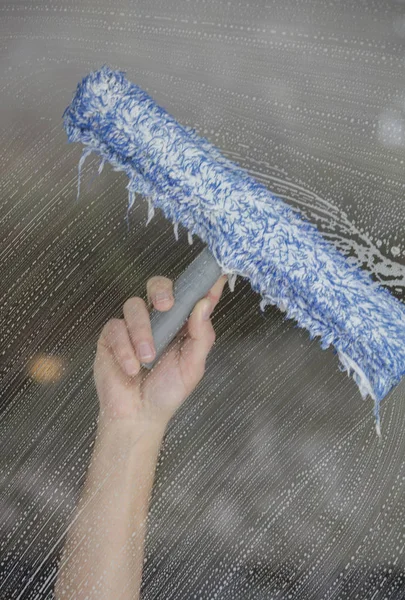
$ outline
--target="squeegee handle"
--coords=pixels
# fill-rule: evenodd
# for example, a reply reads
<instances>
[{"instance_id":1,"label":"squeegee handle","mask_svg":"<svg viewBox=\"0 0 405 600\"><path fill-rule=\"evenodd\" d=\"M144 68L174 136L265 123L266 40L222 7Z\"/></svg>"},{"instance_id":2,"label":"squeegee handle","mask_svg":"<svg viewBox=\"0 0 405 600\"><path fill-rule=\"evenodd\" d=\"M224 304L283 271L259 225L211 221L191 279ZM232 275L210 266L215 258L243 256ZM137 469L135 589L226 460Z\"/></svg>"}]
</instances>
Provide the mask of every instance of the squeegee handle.
<instances>
[{"instance_id":1,"label":"squeegee handle","mask_svg":"<svg viewBox=\"0 0 405 600\"><path fill-rule=\"evenodd\" d=\"M150 315L152 334L156 351L156 358L151 362L142 364L142 366L151 369L186 321L196 303L205 296L221 275L222 270L208 248L205 248L192 262L174 283L173 291L174 295L174 305L169 311L163 312L153 310Z\"/></svg>"}]
</instances>

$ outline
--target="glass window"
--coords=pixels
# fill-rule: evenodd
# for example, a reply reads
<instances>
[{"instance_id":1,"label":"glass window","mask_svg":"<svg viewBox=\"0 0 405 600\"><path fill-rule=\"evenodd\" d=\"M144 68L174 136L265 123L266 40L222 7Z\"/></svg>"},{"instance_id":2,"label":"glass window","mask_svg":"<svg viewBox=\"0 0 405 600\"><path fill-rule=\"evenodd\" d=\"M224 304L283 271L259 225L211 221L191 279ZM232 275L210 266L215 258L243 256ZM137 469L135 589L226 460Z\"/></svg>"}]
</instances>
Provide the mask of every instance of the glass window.
<instances>
[{"instance_id":1,"label":"glass window","mask_svg":"<svg viewBox=\"0 0 405 600\"><path fill-rule=\"evenodd\" d=\"M46 0L35 4L5 0L0 7L1 71L1 270L0 599L53 598L65 543L76 522L96 439L100 403L93 370L98 338L109 319L124 319L124 303L135 296L147 301L147 281L157 275L175 281L206 246L180 222L177 230L160 208L152 216L146 198L137 192L127 218L129 176L106 161L100 173L100 157L92 152L82 164L78 199L78 166L84 146L80 143L68 144L62 116L82 78L105 65L120 70L186 128L191 128L319 229L326 240L403 304L405 285L405 2L297 0L218 1ZM146 600L329 599L397 599L405 597L405 466L405 386L401 381L381 402L381 439L376 434L371 397L363 398L353 378L342 372L332 346L325 349L275 305L260 306L262 298L245 276L226 285L210 319L217 337L207 356L204 375L169 421L159 444L156 471L147 451L133 462L152 477L140 596ZM115 501L106 500L106 523L95 487L87 498L97 512L93 526L69 549L68 558L85 555L101 529L108 526L114 535L122 524L122 494L117 483ZM113 598L105 579L86 591L86 568L77 561L83 588L60 584L60 598ZM105 536L98 549L101 564L108 553L120 560ZM175 384L168 374L162 394L167 401ZM121 477L125 467L119 451L113 472ZM122 571L122 598L137 594L124 586L128 572ZM135 480L139 503L145 481Z\"/></svg>"}]
</instances>

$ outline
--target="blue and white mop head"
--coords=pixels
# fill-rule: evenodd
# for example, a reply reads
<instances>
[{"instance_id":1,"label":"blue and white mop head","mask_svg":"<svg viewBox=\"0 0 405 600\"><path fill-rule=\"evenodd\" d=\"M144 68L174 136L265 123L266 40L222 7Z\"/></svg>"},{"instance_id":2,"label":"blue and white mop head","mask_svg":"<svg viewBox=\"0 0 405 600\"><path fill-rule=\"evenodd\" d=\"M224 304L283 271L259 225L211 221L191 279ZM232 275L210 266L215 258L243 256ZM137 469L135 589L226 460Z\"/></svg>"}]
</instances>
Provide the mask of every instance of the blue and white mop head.
<instances>
[{"instance_id":1,"label":"blue and white mop head","mask_svg":"<svg viewBox=\"0 0 405 600\"><path fill-rule=\"evenodd\" d=\"M341 363L340 369L352 374L364 399L369 395L373 398L377 432L380 436L379 403L405 373L405 306L385 289L377 286L368 273L354 266L332 245L323 238L315 226L302 218L299 214L238 166L224 158L216 148L189 128L182 126L145 92L125 78L125 73L104 66L83 79L64 115L64 125L70 142L81 142L86 145L79 163L79 173L85 159L92 151L101 156L100 171L106 160L117 170L125 171L129 178L129 210L133 206L136 192L147 198L149 204L148 223L154 214L154 207L161 208L165 216L173 222L176 239L179 222L188 229L190 244L194 233L204 241L228 278L232 289L237 275L248 278L253 289L263 297L260 306L263 311L267 304L275 304L300 326L308 329L311 339L320 335L323 350L333 344Z\"/></svg>"}]
</instances>

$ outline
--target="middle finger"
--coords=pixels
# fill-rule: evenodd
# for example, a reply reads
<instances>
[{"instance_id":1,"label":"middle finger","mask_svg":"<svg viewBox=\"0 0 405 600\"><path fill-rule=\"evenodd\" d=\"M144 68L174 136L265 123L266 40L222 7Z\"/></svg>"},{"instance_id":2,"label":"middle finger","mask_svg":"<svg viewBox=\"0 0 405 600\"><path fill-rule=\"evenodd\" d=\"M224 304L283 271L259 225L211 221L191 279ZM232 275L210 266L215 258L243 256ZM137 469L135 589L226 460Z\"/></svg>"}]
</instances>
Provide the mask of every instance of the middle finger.
<instances>
[{"instance_id":1,"label":"middle finger","mask_svg":"<svg viewBox=\"0 0 405 600\"><path fill-rule=\"evenodd\" d=\"M140 362L151 362L155 356L155 350L152 333L149 312L143 299L139 297L132 297L126 301L123 307L124 317L127 327L129 335L137 356Z\"/></svg>"}]
</instances>

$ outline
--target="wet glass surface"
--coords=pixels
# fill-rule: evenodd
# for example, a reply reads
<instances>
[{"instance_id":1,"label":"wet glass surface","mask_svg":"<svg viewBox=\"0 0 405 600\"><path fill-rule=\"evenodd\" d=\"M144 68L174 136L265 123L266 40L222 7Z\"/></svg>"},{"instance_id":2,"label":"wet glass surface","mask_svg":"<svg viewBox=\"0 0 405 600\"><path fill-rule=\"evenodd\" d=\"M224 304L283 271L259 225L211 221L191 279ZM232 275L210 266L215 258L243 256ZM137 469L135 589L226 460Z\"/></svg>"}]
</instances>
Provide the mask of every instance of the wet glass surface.
<instances>
[{"instance_id":1,"label":"wet glass surface","mask_svg":"<svg viewBox=\"0 0 405 600\"><path fill-rule=\"evenodd\" d=\"M323 0L261 2L86 0L0 2L1 176L1 273L0 598L51 598L60 550L76 505L92 451L98 408L92 370L97 339L106 320L122 316L122 305L130 296L143 296L148 278L160 274L175 279L204 246L197 237L191 246L183 227L176 242L172 226L159 210L146 228L148 204L139 196L130 214L130 231L126 228L127 177L107 166L98 174L99 159L90 155L83 167L80 199L76 203L79 144L68 144L61 117L80 79L105 63L125 73L181 123L192 127L320 228L323 235L405 302L405 3L368 1L331 3ZM339 370L337 358L274 307L259 308L260 298L241 277L232 292L227 288L212 318L217 336L203 380L170 423L160 456L151 503L142 588L144 599L366 599L405 598L405 467L405 389L403 381L381 404L382 440L375 435L371 398L363 401L353 380Z\"/></svg>"}]
</instances>

